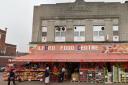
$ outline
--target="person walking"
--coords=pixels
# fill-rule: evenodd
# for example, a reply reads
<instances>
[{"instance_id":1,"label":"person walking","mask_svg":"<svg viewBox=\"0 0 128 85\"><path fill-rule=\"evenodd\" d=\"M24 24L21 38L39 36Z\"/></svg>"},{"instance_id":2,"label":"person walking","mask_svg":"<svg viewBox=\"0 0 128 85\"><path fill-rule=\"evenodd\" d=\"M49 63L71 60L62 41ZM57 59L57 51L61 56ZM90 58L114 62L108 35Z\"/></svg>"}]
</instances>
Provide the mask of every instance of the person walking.
<instances>
[{"instance_id":1,"label":"person walking","mask_svg":"<svg viewBox=\"0 0 128 85\"><path fill-rule=\"evenodd\" d=\"M54 81L58 81L59 73L59 68L55 65L54 64L52 71L54 77Z\"/></svg>"},{"instance_id":2,"label":"person walking","mask_svg":"<svg viewBox=\"0 0 128 85\"><path fill-rule=\"evenodd\" d=\"M49 67L46 67L45 74L45 81L44 79L45 85L48 85L50 82L50 72Z\"/></svg>"},{"instance_id":3,"label":"person walking","mask_svg":"<svg viewBox=\"0 0 128 85\"><path fill-rule=\"evenodd\" d=\"M8 85L10 85L11 80L13 83L13 85L16 85L15 80L15 74L14 69L11 69L8 75Z\"/></svg>"},{"instance_id":4,"label":"person walking","mask_svg":"<svg viewBox=\"0 0 128 85\"><path fill-rule=\"evenodd\" d=\"M63 82L64 81L65 69L66 68L62 67L61 74L61 81Z\"/></svg>"}]
</instances>

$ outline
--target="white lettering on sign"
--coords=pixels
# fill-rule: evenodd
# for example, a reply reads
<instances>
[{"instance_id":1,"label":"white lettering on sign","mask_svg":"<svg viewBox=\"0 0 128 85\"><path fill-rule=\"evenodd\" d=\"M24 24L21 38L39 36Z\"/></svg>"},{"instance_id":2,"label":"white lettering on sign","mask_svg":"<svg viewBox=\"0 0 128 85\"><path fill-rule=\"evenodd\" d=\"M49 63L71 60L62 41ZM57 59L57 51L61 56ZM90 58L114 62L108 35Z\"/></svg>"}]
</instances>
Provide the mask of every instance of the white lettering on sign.
<instances>
[{"instance_id":1,"label":"white lettering on sign","mask_svg":"<svg viewBox=\"0 0 128 85\"><path fill-rule=\"evenodd\" d=\"M38 46L37 49L40 50L53 50L51 51L55 50L55 46Z\"/></svg>"},{"instance_id":2,"label":"white lettering on sign","mask_svg":"<svg viewBox=\"0 0 128 85\"><path fill-rule=\"evenodd\" d=\"M81 46L80 49L83 50L87 50L88 49L87 46Z\"/></svg>"},{"instance_id":3,"label":"white lettering on sign","mask_svg":"<svg viewBox=\"0 0 128 85\"><path fill-rule=\"evenodd\" d=\"M44 46L37 46L37 49L40 50L44 50Z\"/></svg>"},{"instance_id":4,"label":"white lettering on sign","mask_svg":"<svg viewBox=\"0 0 128 85\"><path fill-rule=\"evenodd\" d=\"M75 50L75 47L73 46L60 46L60 50Z\"/></svg>"},{"instance_id":5,"label":"white lettering on sign","mask_svg":"<svg viewBox=\"0 0 128 85\"><path fill-rule=\"evenodd\" d=\"M55 50L55 46L48 46L48 50Z\"/></svg>"},{"instance_id":6,"label":"white lettering on sign","mask_svg":"<svg viewBox=\"0 0 128 85\"><path fill-rule=\"evenodd\" d=\"M90 45L86 45L88 46L81 46L80 49L83 50L88 50L89 51L94 50L98 50L98 47L96 46Z\"/></svg>"},{"instance_id":7,"label":"white lettering on sign","mask_svg":"<svg viewBox=\"0 0 128 85\"><path fill-rule=\"evenodd\" d=\"M67 50L69 51L72 50L70 51L75 50L90 51L93 51L98 50L98 46L94 45L81 45L73 46L75 45L70 46L63 45L59 46L59 47L57 50L56 46L38 46L37 49L40 50L47 50L52 51L56 50L60 51Z\"/></svg>"},{"instance_id":8,"label":"white lettering on sign","mask_svg":"<svg viewBox=\"0 0 128 85\"><path fill-rule=\"evenodd\" d=\"M91 50L98 50L98 46L91 46Z\"/></svg>"}]
</instances>

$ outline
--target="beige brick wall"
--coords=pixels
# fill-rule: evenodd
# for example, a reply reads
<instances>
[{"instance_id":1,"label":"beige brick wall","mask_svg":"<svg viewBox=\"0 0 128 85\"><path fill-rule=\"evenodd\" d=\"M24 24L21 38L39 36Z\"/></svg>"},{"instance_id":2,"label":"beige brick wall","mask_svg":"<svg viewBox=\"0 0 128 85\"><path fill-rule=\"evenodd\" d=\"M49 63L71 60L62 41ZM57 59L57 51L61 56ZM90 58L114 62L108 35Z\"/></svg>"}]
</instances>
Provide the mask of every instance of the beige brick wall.
<instances>
[{"instance_id":1,"label":"beige brick wall","mask_svg":"<svg viewBox=\"0 0 128 85\"><path fill-rule=\"evenodd\" d=\"M79 2L75 3L69 3L51 4L44 4L39 6L35 6L34 9L33 23L32 42L41 42L41 29L40 31L41 25L41 21L43 20L47 22L43 23L45 25L48 27L48 33L47 37L49 42L54 42L54 35L55 37L54 27L56 24L59 25L66 25L67 29L66 34L66 41L73 41L74 39L74 33L73 26L76 25L85 25L86 27L86 31L85 40L88 41L92 41L93 39L93 33L92 26L96 23L93 23L93 20L96 19L102 19L104 20L105 30L105 34L103 35L109 34L110 39L108 40L111 41L112 41L112 31L113 19L118 19L119 21L118 26L119 24L119 31L120 41L128 41L127 34L128 36L128 4L126 3L121 3L123 4L116 2L112 3L96 2ZM103 24L102 21L101 24Z\"/></svg>"}]
</instances>

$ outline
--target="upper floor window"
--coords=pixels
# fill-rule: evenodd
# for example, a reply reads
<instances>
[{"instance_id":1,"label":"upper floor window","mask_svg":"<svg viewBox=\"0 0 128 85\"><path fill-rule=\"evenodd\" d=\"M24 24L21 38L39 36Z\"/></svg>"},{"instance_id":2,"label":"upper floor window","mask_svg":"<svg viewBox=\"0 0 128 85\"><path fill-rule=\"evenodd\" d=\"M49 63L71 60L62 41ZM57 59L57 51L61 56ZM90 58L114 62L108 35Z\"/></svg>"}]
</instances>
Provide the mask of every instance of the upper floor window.
<instances>
[{"instance_id":1,"label":"upper floor window","mask_svg":"<svg viewBox=\"0 0 128 85\"><path fill-rule=\"evenodd\" d=\"M97 26L93 26L93 41L105 41L104 30L105 29L104 26L99 25Z\"/></svg>"},{"instance_id":2,"label":"upper floor window","mask_svg":"<svg viewBox=\"0 0 128 85\"><path fill-rule=\"evenodd\" d=\"M42 26L42 42L46 42L47 40L47 27L46 26Z\"/></svg>"},{"instance_id":3,"label":"upper floor window","mask_svg":"<svg viewBox=\"0 0 128 85\"><path fill-rule=\"evenodd\" d=\"M65 26L55 26L55 42L64 42L65 40L66 28Z\"/></svg>"},{"instance_id":4,"label":"upper floor window","mask_svg":"<svg viewBox=\"0 0 128 85\"><path fill-rule=\"evenodd\" d=\"M113 26L117 26L119 23L119 19L113 19L112 22L113 22Z\"/></svg>"},{"instance_id":5,"label":"upper floor window","mask_svg":"<svg viewBox=\"0 0 128 85\"><path fill-rule=\"evenodd\" d=\"M113 41L119 41L119 26L115 25L114 27L113 25Z\"/></svg>"},{"instance_id":6,"label":"upper floor window","mask_svg":"<svg viewBox=\"0 0 128 85\"><path fill-rule=\"evenodd\" d=\"M85 41L85 26L74 26L74 41L76 42Z\"/></svg>"}]
</instances>

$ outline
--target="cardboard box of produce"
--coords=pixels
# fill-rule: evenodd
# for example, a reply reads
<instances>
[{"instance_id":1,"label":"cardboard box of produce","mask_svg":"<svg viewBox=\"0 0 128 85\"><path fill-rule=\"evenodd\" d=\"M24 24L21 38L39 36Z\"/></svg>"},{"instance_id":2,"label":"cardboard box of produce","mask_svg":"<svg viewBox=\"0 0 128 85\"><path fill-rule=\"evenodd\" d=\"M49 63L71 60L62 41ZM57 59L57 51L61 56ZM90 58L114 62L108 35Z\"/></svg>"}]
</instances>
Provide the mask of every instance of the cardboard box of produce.
<instances>
[{"instance_id":1,"label":"cardboard box of produce","mask_svg":"<svg viewBox=\"0 0 128 85\"><path fill-rule=\"evenodd\" d=\"M73 73L72 76L72 81L79 81L79 73Z\"/></svg>"}]
</instances>

